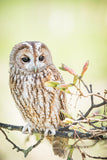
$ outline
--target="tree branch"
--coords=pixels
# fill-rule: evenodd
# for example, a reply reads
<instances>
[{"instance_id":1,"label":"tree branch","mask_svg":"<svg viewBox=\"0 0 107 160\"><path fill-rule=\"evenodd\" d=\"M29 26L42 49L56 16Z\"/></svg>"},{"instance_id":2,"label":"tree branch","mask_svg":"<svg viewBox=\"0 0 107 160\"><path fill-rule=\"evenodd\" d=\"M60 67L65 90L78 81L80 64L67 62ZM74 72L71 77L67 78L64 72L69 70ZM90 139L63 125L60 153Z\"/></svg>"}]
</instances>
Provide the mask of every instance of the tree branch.
<instances>
[{"instance_id":1,"label":"tree branch","mask_svg":"<svg viewBox=\"0 0 107 160\"><path fill-rule=\"evenodd\" d=\"M56 136L66 138L72 138L70 139L78 138L78 135L81 139L85 139L98 140L98 139L101 140L107 139L107 137L104 137L100 135L101 136L95 136L91 133L90 134L88 129L88 132L84 133L85 132L76 131L77 135L76 135L74 130L73 129L69 130L71 129L66 130L66 127L65 129L64 127L62 132L60 129L56 131L55 137ZM0 123L0 128L9 129L7 130L14 131L22 131L22 128L25 126L19 126L13 125L2 123ZM106 129L102 127L103 128L100 128L102 132L107 133L107 127ZM45 133L41 132L43 133L34 130L33 133L38 133L42 135ZM91 132L91 130L89 131ZM51 136L50 134L49 136Z\"/></svg>"},{"instance_id":2,"label":"tree branch","mask_svg":"<svg viewBox=\"0 0 107 160\"><path fill-rule=\"evenodd\" d=\"M86 153L84 154L90 158L99 159L103 160L101 159L103 159L107 160L107 157L96 156L92 156Z\"/></svg>"},{"instance_id":3,"label":"tree branch","mask_svg":"<svg viewBox=\"0 0 107 160\"><path fill-rule=\"evenodd\" d=\"M42 134L41 138L37 141L37 143L27 148L26 150L21 148L14 143L14 142L9 139L7 135L4 131L4 130L0 128L0 130L4 135L7 141L13 145L13 148L11 149L17 149L17 152L19 152L19 151L23 153L25 158L26 156L27 158L27 156L31 150L40 144L44 137ZM19 129L18 131L20 131L20 130L20 126L16 126L4 124L1 125L5 127L6 130L6 126L11 126L11 129L9 130L14 130L15 128L15 130ZM10 129L8 128L7 128L8 130Z\"/></svg>"},{"instance_id":4,"label":"tree branch","mask_svg":"<svg viewBox=\"0 0 107 160\"><path fill-rule=\"evenodd\" d=\"M95 106L95 104L90 107L86 112L84 115L84 117L87 117L91 111L95 108L101 107L102 106L106 104L107 104L107 102L105 101L99 104L96 104ZM82 120L84 118L82 117L81 117L77 120Z\"/></svg>"}]
</instances>

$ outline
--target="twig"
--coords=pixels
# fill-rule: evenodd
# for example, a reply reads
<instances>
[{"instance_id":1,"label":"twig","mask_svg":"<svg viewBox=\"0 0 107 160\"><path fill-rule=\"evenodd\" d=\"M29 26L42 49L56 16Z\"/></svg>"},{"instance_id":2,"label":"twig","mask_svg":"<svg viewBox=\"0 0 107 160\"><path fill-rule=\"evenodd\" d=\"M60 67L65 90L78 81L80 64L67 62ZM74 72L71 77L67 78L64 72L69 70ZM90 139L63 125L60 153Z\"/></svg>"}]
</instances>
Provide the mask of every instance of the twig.
<instances>
[{"instance_id":1,"label":"twig","mask_svg":"<svg viewBox=\"0 0 107 160\"><path fill-rule=\"evenodd\" d=\"M90 158L99 159L103 159L107 160L107 157L103 157L97 156L99 157L89 155L89 154L86 153L84 154Z\"/></svg>"},{"instance_id":2,"label":"twig","mask_svg":"<svg viewBox=\"0 0 107 160\"><path fill-rule=\"evenodd\" d=\"M80 95L76 94L76 95L80 96L87 97L91 96L92 107L94 105L93 100L93 96L99 97L100 98L106 102L107 104L107 98L104 97L98 94L90 92L89 94L85 95L83 93L80 89L81 88L78 88L75 84L74 86L80 93Z\"/></svg>"},{"instance_id":3,"label":"twig","mask_svg":"<svg viewBox=\"0 0 107 160\"><path fill-rule=\"evenodd\" d=\"M82 79L80 77L79 81L80 80L86 89L88 93L90 93L90 89L89 91L88 87Z\"/></svg>"},{"instance_id":4,"label":"twig","mask_svg":"<svg viewBox=\"0 0 107 160\"><path fill-rule=\"evenodd\" d=\"M94 104L93 94L92 96L91 94L91 106L95 105ZM90 83L90 93L94 92L92 90L92 85Z\"/></svg>"},{"instance_id":5,"label":"twig","mask_svg":"<svg viewBox=\"0 0 107 160\"><path fill-rule=\"evenodd\" d=\"M14 130L18 131L22 131L23 127L23 126L9 125L11 124L0 123L0 128L2 128L7 129L13 131L11 130L16 131Z\"/></svg>"},{"instance_id":6,"label":"twig","mask_svg":"<svg viewBox=\"0 0 107 160\"><path fill-rule=\"evenodd\" d=\"M106 103L105 101L101 103L96 105L95 104L88 109L89 110L85 112L87 113L84 114L84 117L87 117L91 111L95 108L97 108L106 104L107 104L107 101ZM81 117L77 120L82 120L84 118L82 117Z\"/></svg>"},{"instance_id":7,"label":"twig","mask_svg":"<svg viewBox=\"0 0 107 160\"><path fill-rule=\"evenodd\" d=\"M107 116L102 114L93 113L89 118L99 116L107 119Z\"/></svg>"},{"instance_id":8,"label":"twig","mask_svg":"<svg viewBox=\"0 0 107 160\"><path fill-rule=\"evenodd\" d=\"M81 140L79 139L75 141L74 144L69 147L74 148L75 147L76 149L75 145L77 145L77 143Z\"/></svg>"},{"instance_id":9,"label":"twig","mask_svg":"<svg viewBox=\"0 0 107 160\"><path fill-rule=\"evenodd\" d=\"M107 104L107 98L104 97L98 94L92 93L91 93L87 95L82 95L85 97L91 96L95 96L100 98L106 102Z\"/></svg>"},{"instance_id":10,"label":"twig","mask_svg":"<svg viewBox=\"0 0 107 160\"><path fill-rule=\"evenodd\" d=\"M84 151L83 153L80 148L78 147L80 146L77 147L81 154L82 158L82 160L85 160L86 156Z\"/></svg>"},{"instance_id":11,"label":"twig","mask_svg":"<svg viewBox=\"0 0 107 160\"><path fill-rule=\"evenodd\" d=\"M88 119L78 120L80 121L77 120L76 122L76 120L72 123L89 123L91 121L103 122L107 122L107 119L98 119L90 118L86 118Z\"/></svg>"},{"instance_id":12,"label":"twig","mask_svg":"<svg viewBox=\"0 0 107 160\"><path fill-rule=\"evenodd\" d=\"M80 147L78 148L90 148L94 146L98 143L98 140L96 140L93 144L84 146L80 145L82 146L78 145L74 148Z\"/></svg>"},{"instance_id":13,"label":"twig","mask_svg":"<svg viewBox=\"0 0 107 160\"><path fill-rule=\"evenodd\" d=\"M17 152L19 152L19 151L23 153L25 158L26 156L27 158L27 156L31 150L40 144L44 137L45 136L41 136L41 137L37 142L37 143L31 146L25 150L26 149L22 149L9 139L6 133L0 128L1 131L4 135L7 141L13 145L13 149L17 149Z\"/></svg>"}]
</instances>

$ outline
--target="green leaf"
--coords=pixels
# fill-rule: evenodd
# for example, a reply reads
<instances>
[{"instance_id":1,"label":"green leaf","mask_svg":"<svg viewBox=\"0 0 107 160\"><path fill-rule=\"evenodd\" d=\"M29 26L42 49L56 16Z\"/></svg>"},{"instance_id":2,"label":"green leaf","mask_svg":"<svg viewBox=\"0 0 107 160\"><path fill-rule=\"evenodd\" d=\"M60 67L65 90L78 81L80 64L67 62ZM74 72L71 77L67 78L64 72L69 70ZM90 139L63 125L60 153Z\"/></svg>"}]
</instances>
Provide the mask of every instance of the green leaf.
<instances>
[{"instance_id":1,"label":"green leaf","mask_svg":"<svg viewBox=\"0 0 107 160\"><path fill-rule=\"evenodd\" d=\"M72 83L68 84L61 84L57 85L56 89L57 88L60 89L60 90L65 92L69 94L70 94L69 86L70 87L71 87L75 84L70 84Z\"/></svg>"},{"instance_id":2,"label":"green leaf","mask_svg":"<svg viewBox=\"0 0 107 160\"><path fill-rule=\"evenodd\" d=\"M104 92L104 94L107 94L107 89L105 89Z\"/></svg>"},{"instance_id":3,"label":"green leaf","mask_svg":"<svg viewBox=\"0 0 107 160\"><path fill-rule=\"evenodd\" d=\"M37 133L35 134L36 140L37 141L39 141L41 137L41 135Z\"/></svg>"},{"instance_id":4,"label":"green leaf","mask_svg":"<svg viewBox=\"0 0 107 160\"><path fill-rule=\"evenodd\" d=\"M68 155L67 160L72 160L72 153L73 155L74 148L71 148Z\"/></svg>"},{"instance_id":5,"label":"green leaf","mask_svg":"<svg viewBox=\"0 0 107 160\"><path fill-rule=\"evenodd\" d=\"M61 67L58 68L64 71L66 71L73 75L74 77L76 75L75 71L64 64L63 63Z\"/></svg>"},{"instance_id":6,"label":"green leaf","mask_svg":"<svg viewBox=\"0 0 107 160\"><path fill-rule=\"evenodd\" d=\"M30 137L30 135L28 135L25 139L25 144L29 141Z\"/></svg>"},{"instance_id":7,"label":"green leaf","mask_svg":"<svg viewBox=\"0 0 107 160\"><path fill-rule=\"evenodd\" d=\"M45 82L45 84L46 86L55 88L56 87L60 84L59 82L49 81L47 82Z\"/></svg>"},{"instance_id":8,"label":"green leaf","mask_svg":"<svg viewBox=\"0 0 107 160\"><path fill-rule=\"evenodd\" d=\"M75 75L73 80L73 84L77 84L76 83L78 79L78 75Z\"/></svg>"},{"instance_id":9,"label":"green leaf","mask_svg":"<svg viewBox=\"0 0 107 160\"><path fill-rule=\"evenodd\" d=\"M72 119L72 116L64 111L64 110L61 109L60 112L62 113L68 118Z\"/></svg>"},{"instance_id":10,"label":"green leaf","mask_svg":"<svg viewBox=\"0 0 107 160\"><path fill-rule=\"evenodd\" d=\"M60 68L59 66L59 68L60 70L65 71L66 71L63 66L63 63Z\"/></svg>"},{"instance_id":11,"label":"green leaf","mask_svg":"<svg viewBox=\"0 0 107 160\"><path fill-rule=\"evenodd\" d=\"M83 67L81 74L81 78L82 78L84 74L87 70L89 65L89 61L87 61Z\"/></svg>"}]
</instances>

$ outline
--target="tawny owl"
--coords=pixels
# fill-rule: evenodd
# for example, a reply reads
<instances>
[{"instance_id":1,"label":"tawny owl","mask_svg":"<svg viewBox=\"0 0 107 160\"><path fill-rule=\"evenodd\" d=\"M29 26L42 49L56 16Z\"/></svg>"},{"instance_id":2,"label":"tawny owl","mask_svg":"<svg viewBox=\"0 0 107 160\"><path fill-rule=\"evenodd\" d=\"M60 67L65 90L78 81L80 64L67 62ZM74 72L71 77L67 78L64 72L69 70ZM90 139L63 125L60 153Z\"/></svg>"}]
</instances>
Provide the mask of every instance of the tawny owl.
<instances>
[{"instance_id":1,"label":"tawny owl","mask_svg":"<svg viewBox=\"0 0 107 160\"><path fill-rule=\"evenodd\" d=\"M65 94L64 92L54 88L46 86L44 82L51 81L56 81L62 83L64 83L63 79L61 75L53 64L51 54L49 50L46 45L38 41L27 41L15 45L10 55L10 89L13 97L16 103L24 118L28 123L28 129L30 133L30 129L36 129L40 131L44 131L44 133L51 142L52 144L55 155L59 155L59 156L64 158L66 155L66 148L68 140L61 138L58 137L48 138L49 134L55 135L55 133L58 128L62 124L61 121L64 120L64 115L59 111L62 109L66 111L66 99ZM23 130L27 129L25 127Z\"/></svg>"}]
</instances>

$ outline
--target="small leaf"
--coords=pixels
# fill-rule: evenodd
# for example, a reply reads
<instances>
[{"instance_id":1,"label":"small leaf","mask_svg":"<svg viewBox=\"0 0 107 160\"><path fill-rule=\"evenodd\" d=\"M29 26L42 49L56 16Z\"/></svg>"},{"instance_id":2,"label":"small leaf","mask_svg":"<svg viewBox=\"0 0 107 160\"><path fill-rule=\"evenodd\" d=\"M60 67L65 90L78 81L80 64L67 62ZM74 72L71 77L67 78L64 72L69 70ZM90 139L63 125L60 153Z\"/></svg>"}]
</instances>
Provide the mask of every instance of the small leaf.
<instances>
[{"instance_id":1,"label":"small leaf","mask_svg":"<svg viewBox=\"0 0 107 160\"><path fill-rule=\"evenodd\" d=\"M64 114L67 118L72 119L72 116L67 113L63 110L61 108L60 112Z\"/></svg>"},{"instance_id":2,"label":"small leaf","mask_svg":"<svg viewBox=\"0 0 107 160\"><path fill-rule=\"evenodd\" d=\"M62 91L66 92L66 93L70 94L69 86L70 87L74 86L72 85L74 84L60 84L56 86L56 88L61 90Z\"/></svg>"},{"instance_id":3,"label":"small leaf","mask_svg":"<svg viewBox=\"0 0 107 160\"><path fill-rule=\"evenodd\" d=\"M67 160L73 160L72 157L72 153L73 155L74 148L71 148L68 155Z\"/></svg>"},{"instance_id":4,"label":"small leaf","mask_svg":"<svg viewBox=\"0 0 107 160\"><path fill-rule=\"evenodd\" d=\"M53 87L54 88L60 89L60 90L70 94L70 90L68 88L73 86L75 84L62 84L58 82L52 81L47 81L49 82L45 82L45 86L49 87Z\"/></svg>"},{"instance_id":5,"label":"small leaf","mask_svg":"<svg viewBox=\"0 0 107 160\"><path fill-rule=\"evenodd\" d=\"M63 92L70 94L71 94L70 90L68 89L67 89Z\"/></svg>"},{"instance_id":6,"label":"small leaf","mask_svg":"<svg viewBox=\"0 0 107 160\"><path fill-rule=\"evenodd\" d=\"M61 88L66 88L70 87L70 84L59 84L58 87Z\"/></svg>"},{"instance_id":7,"label":"small leaf","mask_svg":"<svg viewBox=\"0 0 107 160\"><path fill-rule=\"evenodd\" d=\"M64 68L64 64L62 64L61 67L59 67L60 70L65 71L66 71Z\"/></svg>"},{"instance_id":8,"label":"small leaf","mask_svg":"<svg viewBox=\"0 0 107 160\"><path fill-rule=\"evenodd\" d=\"M41 135L37 133L35 134L36 140L37 141L39 141L41 137Z\"/></svg>"},{"instance_id":9,"label":"small leaf","mask_svg":"<svg viewBox=\"0 0 107 160\"><path fill-rule=\"evenodd\" d=\"M68 88L73 86L73 84L61 84L57 85L57 88L62 89L68 89Z\"/></svg>"},{"instance_id":10,"label":"small leaf","mask_svg":"<svg viewBox=\"0 0 107 160\"><path fill-rule=\"evenodd\" d=\"M30 139L30 135L28 135L25 139L25 145Z\"/></svg>"},{"instance_id":11,"label":"small leaf","mask_svg":"<svg viewBox=\"0 0 107 160\"><path fill-rule=\"evenodd\" d=\"M88 68L89 64L89 61L87 61L83 67L81 74L81 76L82 78L84 74Z\"/></svg>"},{"instance_id":12,"label":"small leaf","mask_svg":"<svg viewBox=\"0 0 107 160\"><path fill-rule=\"evenodd\" d=\"M71 124L75 121L72 119L71 118L70 115L66 113L67 114L63 113L66 117L70 117L70 118L65 118L65 120L63 120L63 122L69 124L70 123Z\"/></svg>"},{"instance_id":13,"label":"small leaf","mask_svg":"<svg viewBox=\"0 0 107 160\"><path fill-rule=\"evenodd\" d=\"M78 75L75 75L73 80L73 84L77 84L76 83L78 79Z\"/></svg>"},{"instance_id":14,"label":"small leaf","mask_svg":"<svg viewBox=\"0 0 107 160\"><path fill-rule=\"evenodd\" d=\"M62 64L61 68L60 66L59 68L64 71L67 71L71 74L75 76L77 74L73 71L75 70L73 70L65 65L66 64Z\"/></svg>"},{"instance_id":15,"label":"small leaf","mask_svg":"<svg viewBox=\"0 0 107 160\"><path fill-rule=\"evenodd\" d=\"M107 94L107 89L105 89L104 92L104 94Z\"/></svg>"},{"instance_id":16,"label":"small leaf","mask_svg":"<svg viewBox=\"0 0 107 160\"><path fill-rule=\"evenodd\" d=\"M53 81L47 81L49 82L45 82L45 84L46 86L55 88L56 87L61 83Z\"/></svg>"}]
</instances>

